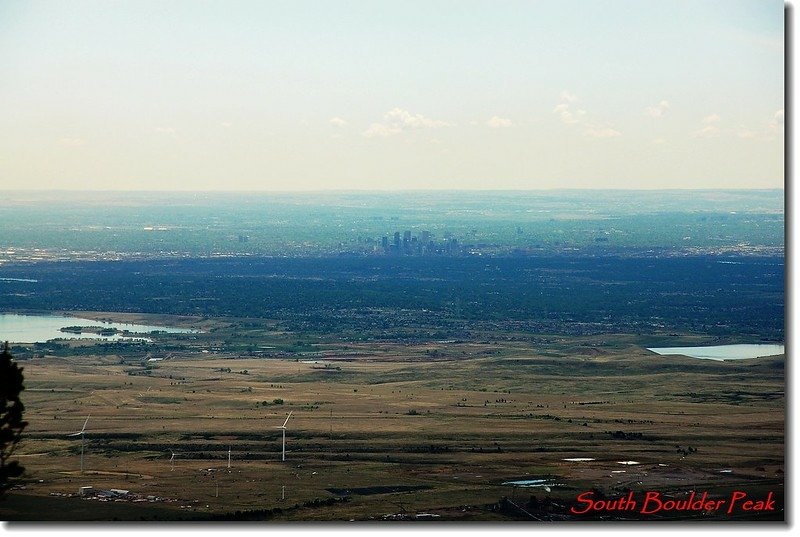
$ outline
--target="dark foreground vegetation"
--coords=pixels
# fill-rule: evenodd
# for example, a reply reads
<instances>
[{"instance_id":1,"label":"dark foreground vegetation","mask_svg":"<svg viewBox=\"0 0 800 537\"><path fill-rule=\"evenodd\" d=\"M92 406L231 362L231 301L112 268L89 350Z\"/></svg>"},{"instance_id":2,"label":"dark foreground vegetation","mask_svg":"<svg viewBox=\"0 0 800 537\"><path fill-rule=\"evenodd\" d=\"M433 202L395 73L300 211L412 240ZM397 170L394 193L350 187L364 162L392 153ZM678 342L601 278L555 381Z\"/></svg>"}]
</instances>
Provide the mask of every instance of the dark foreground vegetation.
<instances>
[{"instance_id":1,"label":"dark foreground vegetation","mask_svg":"<svg viewBox=\"0 0 800 537\"><path fill-rule=\"evenodd\" d=\"M414 339L467 337L488 329L581 335L612 332L643 333L686 331L716 336L782 341L784 334L784 261L782 257L716 256L665 258L620 258L577 256L546 257L446 258L244 258L43 263L1 266L0 311L51 310L136 312L213 317L223 316L279 319L289 331L337 333L348 339Z\"/></svg>"}]
</instances>

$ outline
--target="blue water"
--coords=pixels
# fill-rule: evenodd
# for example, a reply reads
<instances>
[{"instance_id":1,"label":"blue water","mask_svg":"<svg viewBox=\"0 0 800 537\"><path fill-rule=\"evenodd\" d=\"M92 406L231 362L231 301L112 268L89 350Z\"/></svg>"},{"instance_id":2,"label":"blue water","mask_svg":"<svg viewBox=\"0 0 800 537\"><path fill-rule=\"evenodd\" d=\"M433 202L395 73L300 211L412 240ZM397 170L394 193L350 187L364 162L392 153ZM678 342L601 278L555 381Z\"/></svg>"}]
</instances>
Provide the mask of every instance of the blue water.
<instances>
[{"instance_id":1,"label":"blue water","mask_svg":"<svg viewBox=\"0 0 800 537\"><path fill-rule=\"evenodd\" d=\"M784 354L785 350L784 345L772 344L737 344L735 345L729 345L698 347L682 347L650 348L646 349L661 355L681 355L703 359L718 360L716 361L729 360L744 359Z\"/></svg>"},{"instance_id":2,"label":"blue water","mask_svg":"<svg viewBox=\"0 0 800 537\"><path fill-rule=\"evenodd\" d=\"M533 488L537 487L548 488L555 486L564 486L560 483L556 483L551 479L528 479L526 480L521 480L507 481L502 483L502 485L509 485L517 487L528 488Z\"/></svg>"},{"instance_id":3,"label":"blue water","mask_svg":"<svg viewBox=\"0 0 800 537\"><path fill-rule=\"evenodd\" d=\"M12 343L40 343L59 338L66 339L95 339L109 341L116 341L149 340L146 336L155 331L162 331L170 333L187 333L198 332L190 329L122 323L108 323L99 321L68 316L40 315L0 314L0 341L8 341ZM107 336L91 333L76 334L67 332L61 332L60 328L69 326L101 326L105 328L115 328L121 330L127 330L132 334L124 335L118 334Z\"/></svg>"}]
</instances>

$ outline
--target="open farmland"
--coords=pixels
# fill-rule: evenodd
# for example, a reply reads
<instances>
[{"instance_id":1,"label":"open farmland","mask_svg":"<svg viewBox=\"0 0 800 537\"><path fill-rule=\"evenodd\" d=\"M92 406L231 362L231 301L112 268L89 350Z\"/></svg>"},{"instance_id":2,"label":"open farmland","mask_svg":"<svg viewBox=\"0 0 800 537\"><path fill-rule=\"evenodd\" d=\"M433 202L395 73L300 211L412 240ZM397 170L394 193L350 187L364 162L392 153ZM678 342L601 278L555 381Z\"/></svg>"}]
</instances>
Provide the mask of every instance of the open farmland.
<instances>
[{"instance_id":1,"label":"open farmland","mask_svg":"<svg viewBox=\"0 0 800 537\"><path fill-rule=\"evenodd\" d=\"M773 492L781 501L781 511L738 517L782 519L784 452L784 356L724 362L651 354L635 336L608 335L587 337L542 335L535 341L464 340L417 343L366 343L317 340L291 355L246 356L207 344L156 353L137 345L118 346L126 352L93 354L91 345L70 343L80 355L35 354L23 361L26 378L25 400L29 425L18 457L27 469L26 479L0 507L7 520L76 519L282 519L321 520L434 518L449 519L576 519L567 511L581 492L595 489L612 498L631 491L657 490L680 497L695 489L723 497L739 487L755 495ZM210 328L204 336L223 342L260 330L266 347L277 348L298 336L271 330L269 321L222 321L94 313L95 318L156 321ZM130 491L124 498L76 498L80 486ZM80 439L66 436L79 430L87 416L85 471L80 473ZM544 479L550 488L513 488L504 481ZM281 463L280 426L289 412L286 461ZM179 335L162 335L156 348L179 348ZM564 461L568 458L595 458L591 461ZM683 335L684 343L699 340Z\"/></svg>"}]
</instances>

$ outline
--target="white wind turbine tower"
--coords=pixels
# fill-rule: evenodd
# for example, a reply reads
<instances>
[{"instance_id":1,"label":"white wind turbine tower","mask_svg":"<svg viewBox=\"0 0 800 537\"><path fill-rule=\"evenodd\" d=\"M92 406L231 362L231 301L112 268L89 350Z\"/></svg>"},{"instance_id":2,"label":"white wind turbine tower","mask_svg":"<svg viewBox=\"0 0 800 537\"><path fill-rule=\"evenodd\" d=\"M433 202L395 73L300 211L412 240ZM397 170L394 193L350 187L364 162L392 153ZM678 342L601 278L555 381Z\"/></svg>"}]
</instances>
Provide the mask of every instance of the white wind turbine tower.
<instances>
[{"instance_id":1,"label":"white wind turbine tower","mask_svg":"<svg viewBox=\"0 0 800 537\"><path fill-rule=\"evenodd\" d=\"M293 411L290 411L283 425L281 426L275 427L282 430L282 461L285 461L285 440L286 426Z\"/></svg>"},{"instance_id":2,"label":"white wind turbine tower","mask_svg":"<svg viewBox=\"0 0 800 537\"><path fill-rule=\"evenodd\" d=\"M85 430L88 423L89 415L85 421L81 430L78 432L67 435L69 437L81 436L81 466L80 464L81 474L82 474L84 470L84 457L85 435Z\"/></svg>"},{"instance_id":3,"label":"white wind turbine tower","mask_svg":"<svg viewBox=\"0 0 800 537\"><path fill-rule=\"evenodd\" d=\"M231 446L229 446L228 455L228 463L227 468L230 469L231 465Z\"/></svg>"},{"instance_id":4,"label":"white wind turbine tower","mask_svg":"<svg viewBox=\"0 0 800 537\"><path fill-rule=\"evenodd\" d=\"M174 471L174 461L175 455L174 451L170 450L171 452L171 456L170 460L171 466L171 471Z\"/></svg>"}]
</instances>

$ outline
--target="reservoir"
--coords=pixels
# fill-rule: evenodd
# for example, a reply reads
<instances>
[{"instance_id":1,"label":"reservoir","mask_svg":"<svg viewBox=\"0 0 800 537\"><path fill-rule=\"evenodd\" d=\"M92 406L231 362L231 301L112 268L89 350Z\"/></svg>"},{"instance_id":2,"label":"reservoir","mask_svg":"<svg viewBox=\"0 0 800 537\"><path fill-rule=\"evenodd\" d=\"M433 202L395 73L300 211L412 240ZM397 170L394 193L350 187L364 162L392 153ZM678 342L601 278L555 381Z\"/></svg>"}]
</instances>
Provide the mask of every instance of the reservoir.
<instances>
[{"instance_id":1,"label":"reservoir","mask_svg":"<svg viewBox=\"0 0 800 537\"><path fill-rule=\"evenodd\" d=\"M55 315L25 315L0 313L0 341L8 341L12 343L41 343L60 338L67 339L93 339L109 341L131 341L138 340L150 341L146 336L152 332L157 331L172 333L197 333L197 330L159 326L154 326L123 323L109 323L76 317ZM115 329L129 332L125 334L102 335L91 332L76 333L72 332L61 332L62 327L101 327L105 329Z\"/></svg>"},{"instance_id":2,"label":"reservoir","mask_svg":"<svg viewBox=\"0 0 800 537\"><path fill-rule=\"evenodd\" d=\"M703 359L717 360L718 361L744 359L785 354L784 345L774 344L737 344L735 345L728 345L697 347L681 347L649 348L646 349L660 355L681 355Z\"/></svg>"},{"instance_id":3,"label":"reservoir","mask_svg":"<svg viewBox=\"0 0 800 537\"><path fill-rule=\"evenodd\" d=\"M527 480L523 480L507 481L502 483L502 485L509 485L517 487L530 488L541 487L547 489L554 486L563 486L563 484L557 483L550 479L529 479Z\"/></svg>"}]
</instances>

